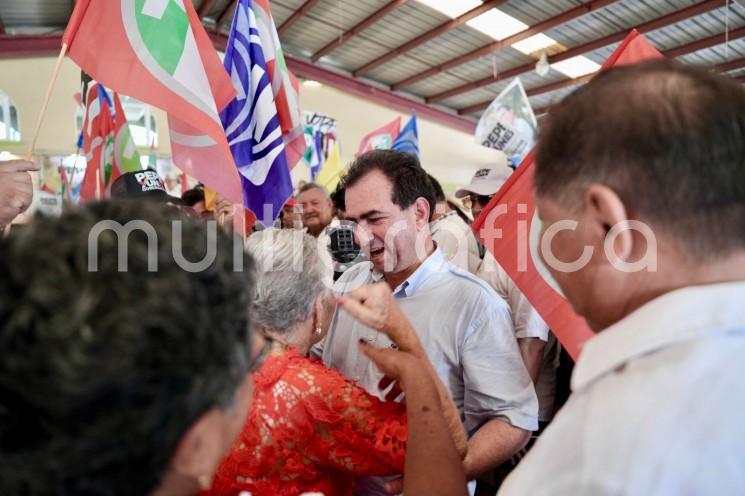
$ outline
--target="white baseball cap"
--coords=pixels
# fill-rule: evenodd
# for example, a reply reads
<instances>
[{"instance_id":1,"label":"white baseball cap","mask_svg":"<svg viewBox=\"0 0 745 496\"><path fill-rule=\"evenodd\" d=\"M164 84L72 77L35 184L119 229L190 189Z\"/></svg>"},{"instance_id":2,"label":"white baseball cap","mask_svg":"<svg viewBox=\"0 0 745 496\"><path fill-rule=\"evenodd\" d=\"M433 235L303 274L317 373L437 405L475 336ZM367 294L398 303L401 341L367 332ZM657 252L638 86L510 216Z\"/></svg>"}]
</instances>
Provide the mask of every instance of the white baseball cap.
<instances>
[{"instance_id":1,"label":"white baseball cap","mask_svg":"<svg viewBox=\"0 0 745 496\"><path fill-rule=\"evenodd\" d=\"M455 194L456 198L462 198L472 194L486 196L495 194L507 180L513 172L513 169L506 165L506 156L504 162L496 164L492 167L479 169L474 175L470 183L466 186L456 191Z\"/></svg>"}]
</instances>

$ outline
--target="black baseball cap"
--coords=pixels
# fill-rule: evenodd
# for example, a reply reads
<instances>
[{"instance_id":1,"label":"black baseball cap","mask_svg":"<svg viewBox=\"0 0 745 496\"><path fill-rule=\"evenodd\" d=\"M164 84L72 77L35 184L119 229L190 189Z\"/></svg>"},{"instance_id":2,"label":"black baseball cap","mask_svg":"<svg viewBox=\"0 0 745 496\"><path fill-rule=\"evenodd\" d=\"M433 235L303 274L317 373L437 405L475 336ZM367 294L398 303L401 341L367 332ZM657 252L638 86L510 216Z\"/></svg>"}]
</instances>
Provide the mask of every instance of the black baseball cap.
<instances>
[{"instance_id":1,"label":"black baseball cap","mask_svg":"<svg viewBox=\"0 0 745 496\"><path fill-rule=\"evenodd\" d=\"M143 199L160 203L170 203L176 205L183 205L182 199L168 195L165 185L163 181L155 170L150 169L140 171L124 173L113 182L111 186L111 199Z\"/></svg>"}]
</instances>

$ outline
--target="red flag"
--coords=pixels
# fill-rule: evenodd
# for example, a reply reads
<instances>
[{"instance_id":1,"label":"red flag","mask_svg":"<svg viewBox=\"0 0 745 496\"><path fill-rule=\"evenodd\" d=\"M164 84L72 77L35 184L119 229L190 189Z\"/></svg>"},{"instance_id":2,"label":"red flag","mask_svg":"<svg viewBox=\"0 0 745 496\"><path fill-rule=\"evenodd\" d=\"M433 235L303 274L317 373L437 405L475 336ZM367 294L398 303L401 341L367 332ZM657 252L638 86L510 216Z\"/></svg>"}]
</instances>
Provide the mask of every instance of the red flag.
<instances>
[{"instance_id":1,"label":"red flag","mask_svg":"<svg viewBox=\"0 0 745 496\"><path fill-rule=\"evenodd\" d=\"M368 151L376 149L391 149L400 132L401 117L397 117L395 120L369 133L362 139L356 156L359 156Z\"/></svg>"},{"instance_id":2,"label":"red flag","mask_svg":"<svg viewBox=\"0 0 745 496\"><path fill-rule=\"evenodd\" d=\"M106 177L111 175L113 167L115 136L115 126L109 102L102 87L95 82L90 84L86 98L86 109L83 127L83 148L86 158L87 164L80 191L80 200L84 202L99 199L101 194L105 191L106 183Z\"/></svg>"},{"instance_id":3,"label":"red flag","mask_svg":"<svg viewBox=\"0 0 745 496\"><path fill-rule=\"evenodd\" d=\"M473 229L486 246L547 323L557 338L575 360L579 354L582 344L593 335L584 319L576 314L549 274L533 246L540 232L540 222L535 215L535 205L533 199L534 149L523 161L518 169L503 186L473 224ZM601 70L618 65L624 65L663 57L637 30L632 30L603 66Z\"/></svg>"},{"instance_id":4,"label":"red flag","mask_svg":"<svg viewBox=\"0 0 745 496\"><path fill-rule=\"evenodd\" d=\"M114 103L115 113L114 123L115 127L115 142L114 165L112 169L111 177L106 185L109 185L125 172L134 172L142 170L142 165L139 154L130 131L126 115L118 94L114 93L112 98Z\"/></svg>"},{"instance_id":5,"label":"red flag","mask_svg":"<svg viewBox=\"0 0 745 496\"><path fill-rule=\"evenodd\" d=\"M111 0L102 1L78 0L63 38L69 49L69 57L96 80L118 91L165 110L169 116L174 162L188 174L211 186L235 203L243 203L242 188L218 114L235 96L235 89L195 11L192 2Z\"/></svg>"}]
</instances>

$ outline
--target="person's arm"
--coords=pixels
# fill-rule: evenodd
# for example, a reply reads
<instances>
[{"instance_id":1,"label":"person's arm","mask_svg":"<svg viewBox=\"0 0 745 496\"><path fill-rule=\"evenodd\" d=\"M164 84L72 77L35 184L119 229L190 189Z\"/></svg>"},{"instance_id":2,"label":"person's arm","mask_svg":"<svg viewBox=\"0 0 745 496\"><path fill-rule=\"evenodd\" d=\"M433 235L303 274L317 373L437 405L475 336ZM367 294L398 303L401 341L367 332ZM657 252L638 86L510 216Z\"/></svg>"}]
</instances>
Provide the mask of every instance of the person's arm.
<instances>
[{"instance_id":1,"label":"person's arm","mask_svg":"<svg viewBox=\"0 0 745 496\"><path fill-rule=\"evenodd\" d=\"M463 463L468 480L473 480L508 459L528 442L530 435L529 431L513 426L501 419L492 419L478 429L469 441L468 453Z\"/></svg>"},{"instance_id":2,"label":"person's arm","mask_svg":"<svg viewBox=\"0 0 745 496\"><path fill-rule=\"evenodd\" d=\"M527 337L525 338L518 339L518 344L523 361L534 385L537 384L541 370L546 342L536 337Z\"/></svg>"},{"instance_id":3,"label":"person's arm","mask_svg":"<svg viewBox=\"0 0 745 496\"><path fill-rule=\"evenodd\" d=\"M454 444L445 419L441 412L439 393L430 376L421 366L421 360L406 352L390 350L376 349L365 343L360 343L362 350L387 376L397 380L406 394L406 408L409 424L407 447L404 473L403 492L410 495L430 495L465 496L467 492L463 466Z\"/></svg>"},{"instance_id":4,"label":"person's arm","mask_svg":"<svg viewBox=\"0 0 745 496\"><path fill-rule=\"evenodd\" d=\"M381 283L362 287L339 299L340 306L357 320L370 327L386 334L398 347L400 351L411 353L421 361L425 370L435 385L439 396L443 414L450 431L457 450L461 458L465 458L468 448L467 438L457 409L448 391L431 364L422 345L410 323L404 315L393 298L387 285ZM394 386L394 393L386 395L390 398L397 396L398 387Z\"/></svg>"},{"instance_id":5,"label":"person's arm","mask_svg":"<svg viewBox=\"0 0 745 496\"><path fill-rule=\"evenodd\" d=\"M464 409L467 430L472 434L469 443L469 452L464 464L469 478L475 477L507 460L521 448L529 437L529 431L538 428L538 403L534 386L524 364L513 332L511 315L506 303L498 298L485 296L483 303L475 307L468 334L463 342L461 355L464 383Z\"/></svg>"}]
</instances>

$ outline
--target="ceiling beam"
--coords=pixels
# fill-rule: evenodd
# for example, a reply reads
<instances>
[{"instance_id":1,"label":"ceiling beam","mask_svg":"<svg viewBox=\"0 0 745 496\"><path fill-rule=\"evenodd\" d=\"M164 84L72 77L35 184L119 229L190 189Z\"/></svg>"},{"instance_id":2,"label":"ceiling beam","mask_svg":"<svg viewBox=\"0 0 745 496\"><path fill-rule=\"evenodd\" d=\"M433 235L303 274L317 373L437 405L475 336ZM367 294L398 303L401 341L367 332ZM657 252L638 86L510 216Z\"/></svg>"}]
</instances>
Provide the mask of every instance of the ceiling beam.
<instances>
[{"instance_id":1,"label":"ceiling beam","mask_svg":"<svg viewBox=\"0 0 745 496\"><path fill-rule=\"evenodd\" d=\"M722 73L726 73L732 71L745 67L745 58L741 58L739 59L733 60L725 63L719 64L714 67L715 70Z\"/></svg>"},{"instance_id":2,"label":"ceiling beam","mask_svg":"<svg viewBox=\"0 0 745 496\"><path fill-rule=\"evenodd\" d=\"M33 35L31 36L0 36L0 59L54 56L60 53L62 35L49 36Z\"/></svg>"},{"instance_id":3,"label":"ceiling beam","mask_svg":"<svg viewBox=\"0 0 745 496\"><path fill-rule=\"evenodd\" d=\"M392 0L386 5L351 28L316 52L311 57L311 61L315 62L322 57L336 49L370 26L397 9L409 0Z\"/></svg>"},{"instance_id":4,"label":"ceiling beam","mask_svg":"<svg viewBox=\"0 0 745 496\"><path fill-rule=\"evenodd\" d=\"M278 34L282 34L287 31L290 27L317 4L319 0L306 0L304 4L297 10L286 20L278 27Z\"/></svg>"},{"instance_id":5,"label":"ceiling beam","mask_svg":"<svg viewBox=\"0 0 745 496\"><path fill-rule=\"evenodd\" d=\"M635 27L641 33L650 32L702 14L725 5L726 0L705 0L691 6L659 17ZM536 63L532 62L498 73L496 78L492 75L482 79L444 91L426 98L427 103L436 102L479 88L497 81L512 78L524 74L534 69ZM592 41L548 57L549 63L555 63L622 41L626 36L631 28L627 28L597 40Z\"/></svg>"},{"instance_id":6,"label":"ceiling beam","mask_svg":"<svg viewBox=\"0 0 745 496\"><path fill-rule=\"evenodd\" d=\"M462 25L473 18L477 17L485 12L506 2L506 0L488 0L467 12L436 27L416 37L403 45L394 49L353 71L355 77L368 73L377 67L417 47Z\"/></svg>"},{"instance_id":7,"label":"ceiling beam","mask_svg":"<svg viewBox=\"0 0 745 496\"><path fill-rule=\"evenodd\" d=\"M214 3L214 0L202 0L202 2L198 10L198 15L200 19L203 19L208 13L210 9Z\"/></svg>"},{"instance_id":8,"label":"ceiling beam","mask_svg":"<svg viewBox=\"0 0 745 496\"><path fill-rule=\"evenodd\" d=\"M742 27L728 33L722 33L688 43L679 47L673 48L662 52L665 57L669 59L673 59L677 57L687 55L717 45L724 44L727 40L731 41L745 37L745 27ZM593 73L582 77L574 79L568 79L529 89L526 90L526 95L530 97L564 88L582 84L588 81L597 73ZM489 106L491 100L478 103L458 110L458 114L466 115L483 110ZM724 69L716 65L716 69L721 72L726 72L734 69ZM734 64L742 59L727 63Z\"/></svg>"},{"instance_id":9,"label":"ceiling beam","mask_svg":"<svg viewBox=\"0 0 745 496\"><path fill-rule=\"evenodd\" d=\"M220 32L225 24L226 24L227 20L230 15L235 9L237 5L237 1L230 0L218 18L215 27L215 31Z\"/></svg>"},{"instance_id":10,"label":"ceiling beam","mask_svg":"<svg viewBox=\"0 0 745 496\"><path fill-rule=\"evenodd\" d=\"M586 14L607 6L619 0L594 0L583 4L553 17L540 22L520 32L499 41L496 41L475 50L459 56L393 84L392 89L398 90L411 85L417 82L479 58L485 56L493 55L498 51L530 37L580 17Z\"/></svg>"},{"instance_id":11,"label":"ceiling beam","mask_svg":"<svg viewBox=\"0 0 745 496\"><path fill-rule=\"evenodd\" d=\"M311 63L285 54L287 65L296 75L323 83L343 91L407 114L414 112L420 117L434 121L466 133L473 134L476 128L476 121L466 117L460 116L453 112L447 111L401 95L386 89L377 87L357 79L352 76L325 69Z\"/></svg>"},{"instance_id":12,"label":"ceiling beam","mask_svg":"<svg viewBox=\"0 0 745 496\"><path fill-rule=\"evenodd\" d=\"M476 121L472 118L461 116L452 111L445 110L393 92L383 87L373 85L355 78L351 75L325 68L302 59L285 54L286 65L295 75L308 79L314 80L362 98L405 113L415 112L419 116L434 121L466 133L472 134L476 128ZM210 33L210 37L216 49L224 51L228 39L224 34Z\"/></svg>"}]
</instances>

